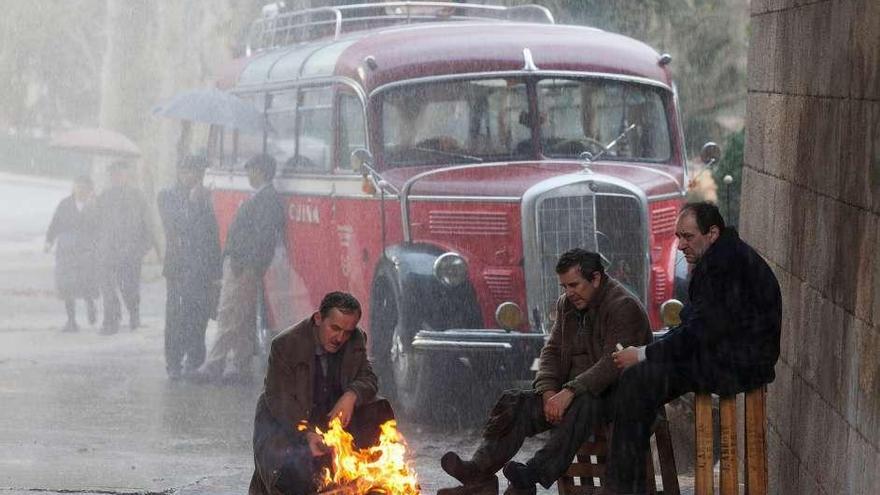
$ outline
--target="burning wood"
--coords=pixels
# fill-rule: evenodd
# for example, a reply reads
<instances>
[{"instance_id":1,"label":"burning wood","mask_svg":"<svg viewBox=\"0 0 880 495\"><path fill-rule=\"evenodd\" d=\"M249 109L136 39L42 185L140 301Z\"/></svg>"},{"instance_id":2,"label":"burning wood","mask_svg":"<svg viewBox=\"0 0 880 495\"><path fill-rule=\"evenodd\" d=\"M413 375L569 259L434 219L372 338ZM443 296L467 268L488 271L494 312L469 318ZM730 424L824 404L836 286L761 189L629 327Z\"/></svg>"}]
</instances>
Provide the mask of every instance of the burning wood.
<instances>
[{"instance_id":1,"label":"burning wood","mask_svg":"<svg viewBox=\"0 0 880 495\"><path fill-rule=\"evenodd\" d=\"M405 440L396 427L396 421L392 420L382 424L379 444L363 449L355 449L352 435L344 430L339 419L335 418L331 422L328 431L324 432L316 428L316 433L322 436L325 444L332 449L332 469L325 469L321 474L319 493L323 495L364 495L380 493L390 495L418 495L420 490L415 473L411 468L408 461Z\"/></svg>"}]
</instances>

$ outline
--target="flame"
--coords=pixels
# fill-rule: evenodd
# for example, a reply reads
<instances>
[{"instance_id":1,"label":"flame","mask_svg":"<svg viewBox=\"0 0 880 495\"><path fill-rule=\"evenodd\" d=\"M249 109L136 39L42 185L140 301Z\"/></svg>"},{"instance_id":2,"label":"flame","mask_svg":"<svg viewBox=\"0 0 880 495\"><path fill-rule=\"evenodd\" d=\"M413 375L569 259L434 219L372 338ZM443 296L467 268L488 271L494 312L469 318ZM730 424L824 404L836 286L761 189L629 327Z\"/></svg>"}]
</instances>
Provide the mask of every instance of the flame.
<instances>
[{"instance_id":1,"label":"flame","mask_svg":"<svg viewBox=\"0 0 880 495\"><path fill-rule=\"evenodd\" d=\"M339 418L333 418L327 432L315 429L327 446L332 448L333 469L324 469L321 478L319 491L332 486L354 485L357 494L366 494L371 491L391 495L418 495L420 491L415 473L411 468L406 458L407 450L405 440L398 430L396 421L390 420L380 426L381 430L379 445L357 450L354 446L352 435L343 429Z\"/></svg>"}]
</instances>

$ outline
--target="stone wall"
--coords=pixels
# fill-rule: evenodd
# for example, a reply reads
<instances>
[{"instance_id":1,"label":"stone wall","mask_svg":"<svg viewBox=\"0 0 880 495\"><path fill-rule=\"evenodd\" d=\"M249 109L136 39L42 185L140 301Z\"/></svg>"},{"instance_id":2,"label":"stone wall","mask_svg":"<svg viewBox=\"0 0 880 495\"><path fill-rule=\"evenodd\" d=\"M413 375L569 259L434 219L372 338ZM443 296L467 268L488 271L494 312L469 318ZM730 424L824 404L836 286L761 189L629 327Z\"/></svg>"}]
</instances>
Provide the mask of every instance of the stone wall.
<instances>
[{"instance_id":1,"label":"stone wall","mask_svg":"<svg viewBox=\"0 0 880 495\"><path fill-rule=\"evenodd\" d=\"M782 350L775 381L768 391L771 494L876 494L880 488L880 287L880 119L880 2L873 0L814 1L752 0L747 130L742 209L743 237L766 257L779 277L784 299Z\"/></svg>"}]
</instances>

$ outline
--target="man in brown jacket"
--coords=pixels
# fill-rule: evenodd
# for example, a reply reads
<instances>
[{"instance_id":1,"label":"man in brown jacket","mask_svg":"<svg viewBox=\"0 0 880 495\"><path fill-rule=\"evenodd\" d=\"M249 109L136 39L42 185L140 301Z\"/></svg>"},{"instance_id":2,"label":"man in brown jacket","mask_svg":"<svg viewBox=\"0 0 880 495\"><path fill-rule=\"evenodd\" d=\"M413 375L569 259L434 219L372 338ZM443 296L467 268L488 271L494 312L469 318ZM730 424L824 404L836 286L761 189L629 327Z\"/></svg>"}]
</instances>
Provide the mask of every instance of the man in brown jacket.
<instances>
[{"instance_id":1,"label":"man in brown jacket","mask_svg":"<svg viewBox=\"0 0 880 495\"><path fill-rule=\"evenodd\" d=\"M547 342L541 352L539 370L531 390L505 392L493 408L483 433L481 443L470 461L463 460L454 452L445 453L440 464L446 472L461 482L462 486L441 490L442 495L462 495L497 493L497 470L501 468L510 482L506 494L535 494L537 482L548 489L567 468L577 450L595 425L608 422L613 412L613 390L619 374L612 361L611 355L618 345L644 345L651 339L650 327L644 308L637 298L618 282L604 273L599 254L573 248L561 256L556 266L559 282L564 291L557 304L557 317ZM525 464L511 461L526 438L553 429L548 442Z\"/></svg>"},{"instance_id":2,"label":"man in brown jacket","mask_svg":"<svg viewBox=\"0 0 880 495\"><path fill-rule=\"evenodd\" d=\"M318 467L326 464L326 447L313 428L318 427L326 431L329 420L339 416L345 429L353 435L359 447L376 444L379 434L379 425L394 417L387 400L376 398L377 380L367 356L365 333L356 327L361 315L360 303L352 295L341 292L331 292L324 297L318 310L312 316L278 335L272 343L263 392L258 400L254 426L254 454L255 468L248 494L294 494L314 492L314 476ZM307 429L298 432L299 423L307 423Z\"/></svg>"}]
</instances>

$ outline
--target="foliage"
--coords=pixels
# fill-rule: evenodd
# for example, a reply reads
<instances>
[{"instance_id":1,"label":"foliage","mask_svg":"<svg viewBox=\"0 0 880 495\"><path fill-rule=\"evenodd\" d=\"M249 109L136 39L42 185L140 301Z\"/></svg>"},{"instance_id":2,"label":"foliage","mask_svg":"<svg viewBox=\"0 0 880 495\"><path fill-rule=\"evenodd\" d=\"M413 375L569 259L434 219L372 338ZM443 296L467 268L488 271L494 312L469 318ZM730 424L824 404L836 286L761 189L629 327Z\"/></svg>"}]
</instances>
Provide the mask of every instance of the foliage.
<instances>
[{"instance_id":1,"label":"foliage","mask_svg":"<svg viewBox=\"0 0 880 495\"><path fill-rule=\"evenodd\" d=\"M713 178L718 186L718 205L728 224L733 225L738 225L740 206L740 198L742 179L742 170L744 158L744 151L745 131L742 129L729 135L723 148L723 155L717 166L712 170ZM725 185L723 179L728 175L733 179L730 185Z\"/></svg>"},{"instance_id":2,"label":"foliage","mask_svg":"<svg viewBox=\"0 0 880 495\"><path fill-rule=\"evenodd\" d=\"M744 0L618 0L611 2L604 0L508 0L501 3L512 5L535 3L548 7L556 14L557 22L588 25L608 31L621 33L644 42L661 52L670 53L673 57L671 69L679 91L687 148L691 156L696 154L705 141L722 141L727 131L720 122L734 121L733 128L739 128L745 112L748 3Z\"/></svg>"}]
</instances>

